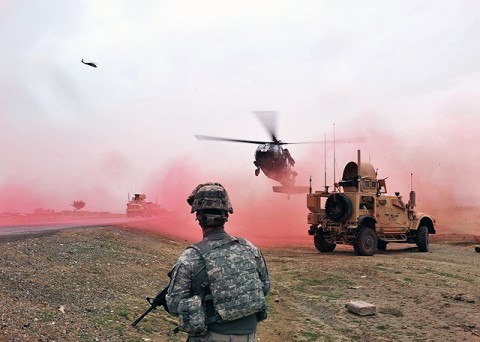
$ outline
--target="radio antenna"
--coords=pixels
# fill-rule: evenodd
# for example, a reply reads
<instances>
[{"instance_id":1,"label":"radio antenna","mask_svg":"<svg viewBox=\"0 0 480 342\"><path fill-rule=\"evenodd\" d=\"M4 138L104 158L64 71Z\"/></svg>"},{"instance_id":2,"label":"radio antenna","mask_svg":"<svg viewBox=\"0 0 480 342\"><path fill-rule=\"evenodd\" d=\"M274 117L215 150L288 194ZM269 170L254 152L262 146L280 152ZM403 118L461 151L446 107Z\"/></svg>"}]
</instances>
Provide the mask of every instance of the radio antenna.
<instances>
[{"instance_id":1,"label":"radio antenna","mask_svg":"<svg viewBox=\"0 0 480 342\"><path fill-rule=\"evenodd\" d=\"M333 123L333 142L334 160L334 188L335 190L336 178L336 157L335 134L335 123Z\"/></svg>"},{"instance_id":2,"label":"radio antenna","mask_svg":"<svg viewBox=\"0 0 480 342\"><path fill-rule=\"evenodd\" d=\"M325 192L327 189L327 170L326 163L327 165L326 148L326 133L324 133L324 182Z\"/></svg>"}]
</instances>

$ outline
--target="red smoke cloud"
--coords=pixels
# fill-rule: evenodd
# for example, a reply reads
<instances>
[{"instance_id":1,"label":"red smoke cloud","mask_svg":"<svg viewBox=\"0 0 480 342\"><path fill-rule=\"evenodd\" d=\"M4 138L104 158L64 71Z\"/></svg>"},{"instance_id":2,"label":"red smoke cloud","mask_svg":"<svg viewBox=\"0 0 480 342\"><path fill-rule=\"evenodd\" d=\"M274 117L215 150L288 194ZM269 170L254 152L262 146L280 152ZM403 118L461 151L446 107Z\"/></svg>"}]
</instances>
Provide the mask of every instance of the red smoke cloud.
<instances>
[{"instance_id":1,"label":"red smoke cloud","mask_svg":"<svg viewBox=\"0 0 480 342\"><path fill-rule=\"evenodd\" d=\"M44 200L38 193L36 188L34 184L29 184L24 182L23 184L13 181L9 181L0 188L0 193L3 194L0 198L0 211L5 212L11 212L15 213L23 211L25 207L41 208L44 204Z\"/></svg>"},{"instance_id":2,"label":"red smoke cloud","mask_svg":"<svg viewBox=\"0 0 480 342\"><path fill-rule=\"evenodd\" d=\"M407 199L411 184L410 176L413 172L413 187L417 194L417 210L433 214L438 220L438 233L478 233L477 227L480 222L480 211L474 208L480 206L480 194L477 190L476 175L480 165L480 156L477 147L480 141L476 131L480 124L480 119L468 113L458 116L447 110L438 116L436 121L426 125L413 121L404 123L402 130L387 124L380 115L366 114L345 125L337 124L337 139L362 136L368 141L358 144L337 144L336 149L336 181L340 179L346 162L356 161L358 148L362 151L362 162L370 161L377 170L379 178L387 178L387 188L390 194L399 191ZM218 165L218 161L206 152L200 156L183 155L166 163L156 176L151 176L145 191L149 201L157 201L170 213L161 217L140 223L139 227L175 236L196 240L201 238L201 231L186 201L187 196L197 184L210 181L221 182L229 193L234 210L225 228L232 234L243 236L261 245L287 245L312 244L312 240L308 233L306 195L285 195L272 192L271 186L277 184L262 174L255 178L253 165L231 165L231 169ZM314 191L323 188L325 168L324 145L315 145L289 148L296 161L297 185L307 185L310 174ZM18 211L27 203L29 207L45 207L45 203L50 203L61 200L54 193L46 194L34 186L10 182L1 189L4 196L0 197L0 211ZM327 184L333 184L333 147L331 143L327 147ZM101 199L109 199L108 191L94 189ZM89 206L89 189L83 194L85 198L71 198L85 200ZM116 162L125 163L117 157Z\"/></svg>"},{"instance_id":3,"label":"red smoke cloud","mask_svg":"<svg viewBox=\"0 0 480 342\"><path fill-rule=\"evenodd\" d=\"M174 236L197 240L201 238L201 230L195 219L195 214L190 213L191 208L187 203L186 199L191 192L198 184L208 182L219 182L227 189L234 209L225 227L228 232L234 235L243 236L255 243L263 245L294 245L309 243L311 239L307 234L308 226L306 222L307 209L305 205L306 201L305 195L293 195L289 198L284 194L273 193L271 186L277 184L262 175L255 177L253 173L254 168L247 170L248 166L241 170L221 174L216 171L215 165L208 165L202 168L194 158L187 158L183 156L169 163L166 171L161 178L152 180L149 189L160 189L159 203L172 213L162 217L144 222L138 226L151 230ZM242 171L252 171L247 173Z\"/></svg>"}]
</instances>

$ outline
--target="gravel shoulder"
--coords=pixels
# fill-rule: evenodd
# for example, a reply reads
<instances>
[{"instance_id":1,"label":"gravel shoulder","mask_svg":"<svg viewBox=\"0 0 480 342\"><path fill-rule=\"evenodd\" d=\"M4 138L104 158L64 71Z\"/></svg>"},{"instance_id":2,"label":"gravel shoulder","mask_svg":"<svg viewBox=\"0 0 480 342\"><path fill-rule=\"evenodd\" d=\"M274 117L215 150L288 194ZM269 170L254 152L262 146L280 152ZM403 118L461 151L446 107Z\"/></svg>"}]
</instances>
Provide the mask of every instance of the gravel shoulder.
<instances>
[{"instance_id":1,"label":"gravel shoulder","mask_svg":"<svg viewBox=\"0 0 480 342\"><path fill-rule=\"evenodd\" d=\"M442 241L431 243L431 253L420 253L409 245L395 245L371 257L357 257L349 247L338 247L333 253L319 254L313 247L262 248L269 267L272 280L272 291L268 298L269 318L260 324L259 334L261 341L480 341L480 253L475 253L473 241ZM185 334L173 334L175 319L160 309L151 313L135 328L129 324L149 307L144 296L153 296L168 283L167 274L179 255L191 242L153 234L138 230L114 227L94 227L79 230L63 231L43 236L0 243L0 341L185 341ZM363 300L377 306L377 314L373 316L358 316L347 311L344 305L351 300Z\"/></svg>"}]
</instances>

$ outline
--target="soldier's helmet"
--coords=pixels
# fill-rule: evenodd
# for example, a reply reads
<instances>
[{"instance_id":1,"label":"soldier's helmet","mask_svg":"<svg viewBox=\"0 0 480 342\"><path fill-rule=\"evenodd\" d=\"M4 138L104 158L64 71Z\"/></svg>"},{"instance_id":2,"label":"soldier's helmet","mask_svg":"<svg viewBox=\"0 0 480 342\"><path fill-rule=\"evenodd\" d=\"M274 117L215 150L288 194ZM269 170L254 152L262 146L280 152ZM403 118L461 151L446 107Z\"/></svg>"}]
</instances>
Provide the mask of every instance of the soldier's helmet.
<instances>
[{"instance_id":1,"label":"soldier's helmet","mask_svg":"<svg viewBox=\"0 0 480 342\"><path fill-rule=\"evenodd\" d=\"M220 183L214 182L200 184L195 188L187 199L187 203L191 205L191 213L202 211L202 212L209 211L218 211L228 213L233 213L233 209L230 202L227 191L225 189Z\"/></svg>"},{"instance_id":2,"label":"soldier's helmet","mask_svg":"<svg viewBox=\"0 0 480 342\"><path fill-rule=\"evenodd\" d=\"M191 195L187 198L187 202L192 206L191 211L192 213L196 212L196 217L199 223L202 228L213 227L223 227L224 223L228 221L228 217L229 213L234 213L227 193L223 186L219 183L211 183L200 184L192 191Z\"/></svg>"}]
</instances>

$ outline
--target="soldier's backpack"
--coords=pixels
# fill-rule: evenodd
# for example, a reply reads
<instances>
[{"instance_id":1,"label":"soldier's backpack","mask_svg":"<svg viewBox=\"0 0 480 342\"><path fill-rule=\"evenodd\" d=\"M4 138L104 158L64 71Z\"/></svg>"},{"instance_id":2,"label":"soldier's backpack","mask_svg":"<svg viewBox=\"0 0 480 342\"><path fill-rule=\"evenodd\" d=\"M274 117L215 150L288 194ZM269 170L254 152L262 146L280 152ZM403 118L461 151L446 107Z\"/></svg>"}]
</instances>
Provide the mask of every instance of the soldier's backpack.
<instances>
[{"instance_id":1,"label":"soldier's backpack","mask_svg":"<svg viewBox=\"0 0 480 342\"><path fill-rule=\"evenodd\" d=\"M204 297L208 312L209 301L213 301L214 315L209 314L206 320L207 324L224 321L231 321L259 313L266 312L266 301L257 269L257 262L255 253L245 239L237 237L229 237L209 244L205 241L201 241L191 246L200 253L205 263L207 278L206 284L201 285L205 288Z\"/></svg>"}]
</instances>

